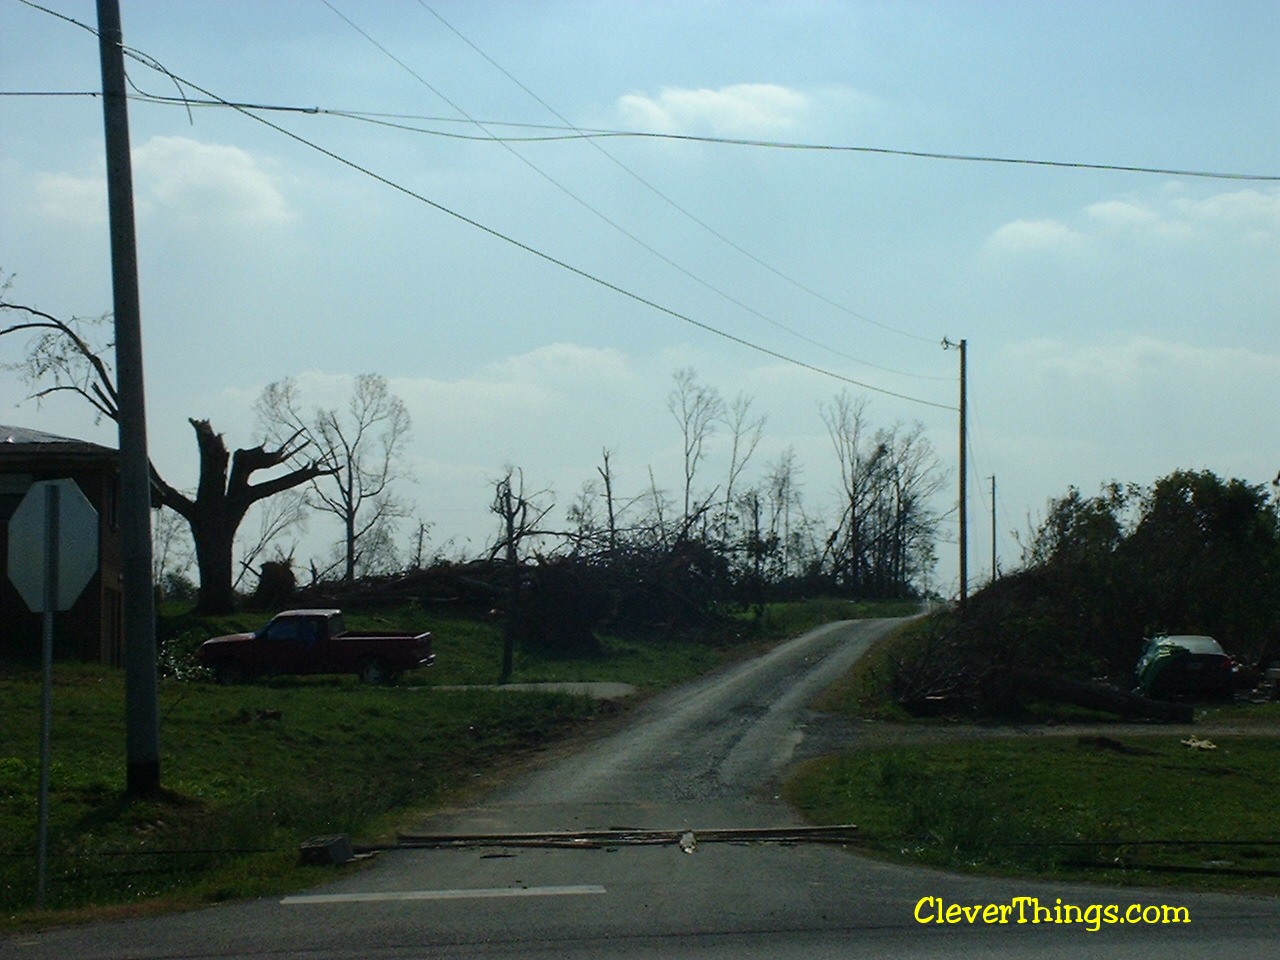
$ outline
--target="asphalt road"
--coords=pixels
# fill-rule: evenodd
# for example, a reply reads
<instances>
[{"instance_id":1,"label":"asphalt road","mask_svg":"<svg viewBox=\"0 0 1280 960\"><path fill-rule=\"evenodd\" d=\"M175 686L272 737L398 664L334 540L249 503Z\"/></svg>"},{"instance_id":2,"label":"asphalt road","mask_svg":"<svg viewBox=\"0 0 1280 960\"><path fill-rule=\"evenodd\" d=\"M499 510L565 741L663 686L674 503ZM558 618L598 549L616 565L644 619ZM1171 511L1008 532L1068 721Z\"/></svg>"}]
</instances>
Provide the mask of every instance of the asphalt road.
<instances>
[{"instance_id":1,"label":"asphalt road","mask_svg":"<svg viewBox=\"0 0 1280 960\"><path fill-rule=\"evenodd\" d=\"M412 825L414 832L431 836L613 830L675 832L685 842L656 845L616 842L600 847L514 846L497 841L454 849L407 849L382 855L373 867L299 896L238 904L178 916L50 932L0 942L0 954L17 958L425 958L662 957L805 958L893 957L904 958L1238 958L1274 956L1280 939L1280 900L974 878L888 865L834 845L745 841L716 842L712 830L794 827L798 819L777 797L778 777L803 745L809 699L844 672L894 621L862 621L825 627L766 655L656 699L629 715L618 731L517 780L473 806ZM1185 908L1189 923L1159 922L1162 907ZM1140 922L1103 924L1108 911Z\"/></svg>"}]
</instances>

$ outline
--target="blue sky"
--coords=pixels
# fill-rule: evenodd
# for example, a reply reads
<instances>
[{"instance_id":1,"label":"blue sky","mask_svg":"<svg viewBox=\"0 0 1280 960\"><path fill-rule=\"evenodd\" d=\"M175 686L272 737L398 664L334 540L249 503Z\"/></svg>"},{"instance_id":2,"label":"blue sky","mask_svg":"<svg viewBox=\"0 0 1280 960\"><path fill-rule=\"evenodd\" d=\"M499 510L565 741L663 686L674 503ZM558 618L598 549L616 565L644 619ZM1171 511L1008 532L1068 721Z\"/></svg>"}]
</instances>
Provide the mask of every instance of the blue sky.
<instances>
[{"instance_id":1,"label":"blue sky","mask_svg":"<svg viewBox=\"0 0 1280 960\"><path fill-rule=\"evenodd\" d=\"M957 363L941 338L969 341L971 576L990 571L989 477L997 477L1001 565L1017 560L1015 538L1072 484L1090 492L1109 479L1147 483L1177 468L1201 468L1263 484L1280 468L1275 392L1280 366L1280 184L1255 181L622 137L498 143L484 138L560 134L571 127L1280 176L1280 5L1273 2L536 3L357 0L121 2L126 44L223 99L403 116L419 133L328 115L260 114L280 126L432 202L423 203L235 111L131 103L152 456L173 484L192 486L197 458L187 417L210 417L232 445L256 444L252 401L269 381L295 376L313 404L338 404L357 373L385 374L414 416L408 496L440 545L477 550L493 535L489 482L511 463L566 508L608 447L624 493L679 486L679 432L666 404L674 371L687 366L729 399L744 391L768 420L752 476L794 447L807 511L832 511L837 471L819 408L842 389L867 397L873 426L921 423L955 489ZM92 97L0 96L0 270L16 276L10 297L61 315L95 315L110 308L100 101ZM96 40L84 31L14 0L0 0L0 91L91 91L99 85ZM111 442L111 431L70 400L23 404L24 388L9 376L0 386L0 420ZM557 266L440 210L435 204L671 311L842 379L748 349ZM176 95L175 81L134 61L129 76L148 94ZM939 586L955 589L954 545L940 545ZM93 25L93 3L49 1L57 12ZM703 468L706 487L717 485L728 458L720 442ZM314 522L299 553L319 548L334 532ZM16 344L0 343L0 360L16 359Z\"/></svg>"}]
</instances>

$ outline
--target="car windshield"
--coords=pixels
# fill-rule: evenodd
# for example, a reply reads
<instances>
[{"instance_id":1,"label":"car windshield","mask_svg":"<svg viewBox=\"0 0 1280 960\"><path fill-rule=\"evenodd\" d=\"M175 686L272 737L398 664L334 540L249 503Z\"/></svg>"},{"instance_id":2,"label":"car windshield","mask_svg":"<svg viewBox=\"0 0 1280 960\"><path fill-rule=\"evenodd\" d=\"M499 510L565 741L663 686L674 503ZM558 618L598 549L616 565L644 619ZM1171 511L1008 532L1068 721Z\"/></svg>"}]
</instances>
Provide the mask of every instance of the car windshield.
<instances>
[{"instance_id":1,"label":"car windshield","mask_svg":"<svg viewBox=\"0 0 1280 960\"><path fill-rule=\"evenodd\" d=\"M1170 636L1162 639L1162 643L1182 648L1193 654L1208 654L1223 655L1224 651L1218 643L1213 638L1205 636Z\"/></svg>"}]
</instances>

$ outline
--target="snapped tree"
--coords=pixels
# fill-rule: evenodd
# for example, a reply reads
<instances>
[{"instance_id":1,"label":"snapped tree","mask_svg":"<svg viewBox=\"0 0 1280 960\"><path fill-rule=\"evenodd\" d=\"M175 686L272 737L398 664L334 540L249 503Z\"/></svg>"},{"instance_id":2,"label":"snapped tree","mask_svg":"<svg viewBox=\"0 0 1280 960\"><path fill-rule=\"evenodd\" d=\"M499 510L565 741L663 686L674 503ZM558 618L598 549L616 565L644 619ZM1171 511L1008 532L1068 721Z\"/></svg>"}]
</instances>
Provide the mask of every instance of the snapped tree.
<instances>
[{"instance_id":1,"label":"snapped tree","mask_svg":"<svg viewBox=\"0 0 1280 960\"><path fill-rule=\"evenodd\" d=\"M203 613L226 613L234 607L233 551L236 533L249 508L260 501L309 482L331 471L327 464L299 459L307 439L297 433L271 449L264 445L229 452L223 437L214 430L209 420L191 419L199 454L199 479L194 497L167 483L152 463L151 468L153 502L176 511L190 525L200 579L196 609ZM118 422L117 394L111 366L104 358L112 343L94 347L83 328L107 321L109 314L86 322L75 318L67 322L37 309L0 299L0 310L23 315L27 319L0 329L0 337L29 335L25 359L3 367L20 373L33 389L32 399L40 400L61 392L73 393L89 403L97 414ZM290 471L255 483L254 475L293 462Z\"/></svg>"}]
</instances>

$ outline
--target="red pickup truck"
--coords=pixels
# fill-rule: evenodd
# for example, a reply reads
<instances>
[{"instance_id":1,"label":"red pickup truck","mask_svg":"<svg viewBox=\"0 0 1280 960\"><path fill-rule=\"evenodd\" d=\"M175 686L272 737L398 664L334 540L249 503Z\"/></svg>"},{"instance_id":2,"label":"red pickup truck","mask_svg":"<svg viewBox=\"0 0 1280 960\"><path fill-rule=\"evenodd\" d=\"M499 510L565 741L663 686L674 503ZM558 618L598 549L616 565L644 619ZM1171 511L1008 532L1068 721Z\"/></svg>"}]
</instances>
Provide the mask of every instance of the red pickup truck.
<instances>
[{"instance_id":1,"label":"red pickup truck","mask_svg":"<svg viewBox=\"0 0 1280 960\"><path fill-rule=\"evenodd\" d=\"M212 670L219 683L237 683L256 675L356 673L367 684L389 683L405 670L429 665L435 660L430 632L417 634L347 631L340 609L300 609L282 612L256 632L229 635L206 640L196 651L196 661Z\"/></svg>"}]
</instances>

